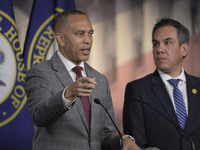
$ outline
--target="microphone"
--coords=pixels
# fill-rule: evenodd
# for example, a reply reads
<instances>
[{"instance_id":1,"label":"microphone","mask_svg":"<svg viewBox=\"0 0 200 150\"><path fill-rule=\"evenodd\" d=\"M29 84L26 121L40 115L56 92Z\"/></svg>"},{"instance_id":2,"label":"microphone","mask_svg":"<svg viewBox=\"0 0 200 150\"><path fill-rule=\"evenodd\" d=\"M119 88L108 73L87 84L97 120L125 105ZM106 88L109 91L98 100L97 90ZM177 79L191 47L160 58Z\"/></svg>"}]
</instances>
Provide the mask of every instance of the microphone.
<instances>
[{"instance_id":1,"label":"microphone","mask_svg":"<svg viewBox=\"0 0 200 150\"><path fill-rule=\"evenodd\" d=\"M112 122L116 129L119 134L120 138L120 142L121 150L125 149L123 147L123 140L122 135L117 126L113 120L111 116L108 111L98 98L95 98L94 101L95 103L102 106L102 107L106 112Z\"/></svg>"},{"instance_id":2,"label":"microphone","mask_svg":"<svg viewBox=\"0 0 200 150\"><path fill-rule=\"evenodd\" d=\"M132 99L143 104L147 105L148 106L163 117L164 118L167 120L177 128L178 128L178 129L181 133L182 135L186 135L189 139L191 143L192 147L192 150L195 150L195 146L193 141L191 137L188 135L190 134L188 134L179 126L165 115L162 113L157 109L148 103L147 103L137 96L134 95L133 97L135 97Z\"/></svg>"}]
</instances>

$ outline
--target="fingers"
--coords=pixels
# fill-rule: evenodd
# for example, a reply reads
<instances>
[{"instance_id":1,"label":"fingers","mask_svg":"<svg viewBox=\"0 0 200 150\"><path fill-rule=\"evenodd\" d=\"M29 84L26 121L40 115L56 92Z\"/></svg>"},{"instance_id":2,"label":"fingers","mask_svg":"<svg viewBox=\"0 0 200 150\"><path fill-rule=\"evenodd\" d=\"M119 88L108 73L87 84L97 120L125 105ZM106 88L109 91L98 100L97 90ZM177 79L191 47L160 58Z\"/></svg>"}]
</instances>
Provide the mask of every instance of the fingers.
<instances>
[{"instance_id":1,"label":"fingers","mask_svg":"<svg viewBox=\"0 0 200 150\"><path fill-rule=\"evenodd\" d=\"M89 95L92 93L92 89L88 89L78 88L76 94L76 96L81 97L91 96Z\"/></svg>"},{"instance_id":2,"label":"fingers","mask_svg":"<svg viewBox=\"0 0 200 150\"><path fill-rule=\"evenodd\" d=\"M80 78L76 81L78 85L79 88L87 89L91 89L95 88L97 84L93 78L83 77L81 78Z\"/></svg>"},{"instance_id":3,"label":"fingers","mask_svg":"<svg viewBox=\"0 0 200 150\"><path fill-rule=\"evenodd\" d=\"M92 83L84 82L86 83L81 83L79 84L81 88L86 89L92 89L96 87L96 85Z\"/></svg>"},{"instance_id":4,"label":"fingers","mask_svg":"<svg viewBox=\"0 0 200 150\"><path fill-rule=\"evenodd\" d=\"M93 89L95 88L97 84L94 80L94 79L86 77L82 78L80 78L76 81L77 83L77 88L78 96L89 96L91 94L92 90Z\"/></svg>"},{"instance_id":5,"label":"fingers","mask_svg":"<svg viewBox=\"0 0 200 150\"><path fill-rule=\"evenodd\" d=\"M87 82L85 83L97 85L96 80L95 82L95 78L82 77L82 78L77 79L84 83Z\"/></svg>"},{"instance_id":6,"label":"fingers","mask_svg":"<svg viewBox=\"0 0 200 150\"><path fill-rule=\"evenodd\" d=\"M92 91L92 89L94 89L96 87L97 83L96 84L95 79L86 77L82 77L82 78L77 79L75 82L68 87L67 88L65 94L66 92L65 96L68 97L70 96L71 99L75 97L83 97L90 96Z\"/></svg>"}]
</instances>

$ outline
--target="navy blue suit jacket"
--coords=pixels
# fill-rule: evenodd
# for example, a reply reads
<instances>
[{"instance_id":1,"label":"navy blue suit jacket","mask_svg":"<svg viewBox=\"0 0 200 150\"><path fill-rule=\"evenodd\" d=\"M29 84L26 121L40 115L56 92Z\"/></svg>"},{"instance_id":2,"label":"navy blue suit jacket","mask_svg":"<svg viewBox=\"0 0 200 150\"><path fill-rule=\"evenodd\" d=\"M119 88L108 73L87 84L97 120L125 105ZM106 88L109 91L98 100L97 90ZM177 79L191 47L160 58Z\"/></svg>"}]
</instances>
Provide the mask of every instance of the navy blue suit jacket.
<instances>
[{"instance_id":1,"label":"navy blue suit jacket","mask_svg":"<svg viewBox=\"0 0 200 150\"><path fill-rule=\"evenodd\" d=\"M150 74L143 78L138 80L133 81L127 84L125 94L125 98L123 112L123 125L125 134L131 135L136 139L136 143L143 148L152 147L157 147L163 150L191 150L191 143L186 133L190 136L195 144L196 150L200 150L200 78L189 75L185 72L186 78L187 91L188 99L188 116L187 125L185 131L185 135L183 135L177 127L171 123L165 118L148 106L134 100L134 96L141 98L144 102L148 103L158 110L173 122L179 126L179 124L175 112L174 108L164 84L157 70L152 74Z\"/></svg>"}]
</instances>

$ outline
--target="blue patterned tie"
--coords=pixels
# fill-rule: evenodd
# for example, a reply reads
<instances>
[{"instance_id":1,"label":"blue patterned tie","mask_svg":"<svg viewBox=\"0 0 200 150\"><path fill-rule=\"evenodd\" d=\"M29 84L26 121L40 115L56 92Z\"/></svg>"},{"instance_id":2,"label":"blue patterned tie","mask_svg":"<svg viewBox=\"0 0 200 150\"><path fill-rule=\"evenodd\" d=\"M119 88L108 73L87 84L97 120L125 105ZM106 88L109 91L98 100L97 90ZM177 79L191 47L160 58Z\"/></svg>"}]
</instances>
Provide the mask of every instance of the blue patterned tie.
<instances>
[{"instance_id":1,"label":"blue patterned tie","mask_svg":"<svg viewBox=\"0 0 200 150\"><path fill-rule=\"evenodd\" d=\"M176 110L176 114L180 125L183 130L184 130L186 125L187 119L187 117L185 105L182 94L178 87L178 82L179 84L180 79L171 79L167 81L174 87L173 92L173 96L175 104Z\"/></svg>"}]
</instances>

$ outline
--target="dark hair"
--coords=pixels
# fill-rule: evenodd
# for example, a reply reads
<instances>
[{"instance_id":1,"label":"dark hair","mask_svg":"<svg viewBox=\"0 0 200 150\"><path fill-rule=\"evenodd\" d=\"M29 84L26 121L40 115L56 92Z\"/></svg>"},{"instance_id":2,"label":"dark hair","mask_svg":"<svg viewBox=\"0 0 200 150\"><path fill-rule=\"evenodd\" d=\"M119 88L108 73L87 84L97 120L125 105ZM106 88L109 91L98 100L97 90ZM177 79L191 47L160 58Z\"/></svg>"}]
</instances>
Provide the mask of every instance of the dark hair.
<instances>
[{"instance_id":1,"label":"dark hair","mask_svg":"<svg viewBox=\"0 0 200 150\"><path fill-rule=\"evenodd\" d=\"M157 22L154 26L152 33L152 39L153 37L153 36L156 30L161 27L167 26L171 26L175 28L176 28L177 33L177 37L179 41L179 43L180 47L183 43L188 43L189 45L189 37L190 39L189 31L186 27L179 22L170 18L161 18L161 19L157 21Z\"/></svg>"},{"instance_id":2,"label":"dark hair","mask_svg":"<svg viewBox=\"0 0 200 150\"><path fill-rule=\"evenodd\" d=\"M58 29L61 24L63 24L63 20L67 20L65 19L70 15L77 15L75 14L80 15L85 15L85 16L87 15L83 12L79 10L66 10L62 12L56 16L54 26L54 30Z\"/></svg>"}]
</instances>

